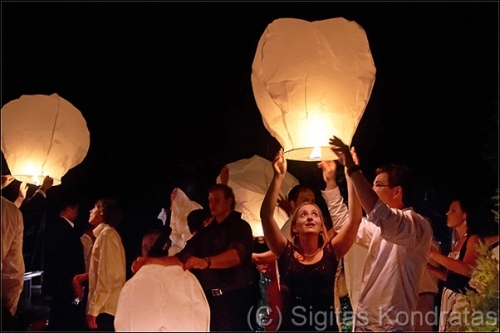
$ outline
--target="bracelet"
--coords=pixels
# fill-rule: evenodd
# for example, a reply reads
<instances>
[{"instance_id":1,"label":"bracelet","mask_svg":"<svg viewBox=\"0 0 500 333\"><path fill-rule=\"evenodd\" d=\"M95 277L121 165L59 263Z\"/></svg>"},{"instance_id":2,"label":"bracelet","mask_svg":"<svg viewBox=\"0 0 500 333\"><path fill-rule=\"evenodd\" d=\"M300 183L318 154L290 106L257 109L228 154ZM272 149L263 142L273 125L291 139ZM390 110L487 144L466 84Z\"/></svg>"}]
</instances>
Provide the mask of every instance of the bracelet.
<instances>
[{"instance_id":1,"label":"bracelet","mask_svg":"<svg viewBox=\"0 0 500 333\"><path fill-rule=\"evenodd\" d=\"M204 258L207 264L207 268L206 266L207 269L210 268L211 264L211 259L210 257L206 257Z\"/></svg>"},{"instance_id":2,"label":"bracelet","mask_svg":"<svg viewBox=\"0 0 500 333\"><path fill-rule=\"evenodd\" d=\"M352 173L356 172L360 172L361 174L361 170L360 166L355 164L355 165L352 166L347 169L347 174L350 178L352 174Z\"/></svg>"}]
</instances>

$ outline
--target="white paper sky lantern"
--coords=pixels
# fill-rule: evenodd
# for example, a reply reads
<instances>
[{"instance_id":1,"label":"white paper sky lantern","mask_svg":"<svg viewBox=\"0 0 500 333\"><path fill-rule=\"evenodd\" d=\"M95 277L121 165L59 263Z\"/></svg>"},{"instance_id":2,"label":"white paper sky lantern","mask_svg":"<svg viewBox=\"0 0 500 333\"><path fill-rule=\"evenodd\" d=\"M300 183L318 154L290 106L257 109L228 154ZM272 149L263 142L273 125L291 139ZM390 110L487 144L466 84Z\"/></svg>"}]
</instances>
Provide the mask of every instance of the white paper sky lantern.
<instances>
[{"instance_id":1,"label":"white paper sky lantern","mask_svg":"<svg viewBox=\"0 0 500 333\"><path fill-rule=\"evenodd\" d=\"M130 279L124 285L120 293L114 322L115 330L119 332L158 332L162 331L175 332L196 332L209 331L210 325L210 309L204 292L197 278L189 271L185 271L179 266L163 266L154 264L152 265L145 265Z\"/></svg>"},{"instance_id":2,"label":"white paper sky lantern","mask_svg":"<svg viewBox=\"0 0 500 333\"><path fill-rule=\"evenodd\" d=\"M196 202L191 200L181 189L177 188L177 193L171 207L172 211L170 222L170 226L172 230L170 237L172 244L169 250L169 255L173 255L181 251L184 247L186 243L192 236L189 230L189 227L187 221L187 217L192 210L204 208Z\"/></svg>"},{"instance_id":3,"label":"white paper sky lantern","mask_svg":"<svg viewBox=\"0 0 500 333\"><path fill-rule=\"evenodd\" d=\"M85 120L80 111L69 102L56 94L49 95L23 95L18 99L9 102L2 107L1 114L2 125L1 147L12 175L17 179L29 183L40 184L45 176L51 176L54 180L54 185L59 185L67 171L81 163L87 154L90 144L90 134Z\"/></svg>"},{"instance_id":4,"label":"white paper sky lantern","mask_svg":"<svg viewBox=\"0 0 500 333\"><path fill-rule=\"evenodd\" d=\"M334 135L340 138L349 145L367 104L374 84L376 71L365 32L356 22L338 18L312 22L291 18L284 18L273 21L264 32L259 41L253 64L251 77L254 95L266 128L270 133L282 146L287 159L311 161L336 159L336 155L330 150L328 140Z\"/></svg>"},{"instance_id":5,"label":"white paper sky lantern","mask_svg":"<svg viewBox=\"0 0 500 333\"><path fill-rule=\"evenodd\" d=\"M271 162L255 154L251 159L242 159L232 163L227 164L229 171L229 179L228 184L233 190L236 200L235 210L242 213L242 218L252 226L253 237L263 236L263 232L260 217L260 211L263 199L273 177L273 168ZM283 181L280 191L280 195L285 199L290 189L299 183L297 179L291 174L287 172ZM288 216L284 210L277 206L274 215L274 217L280 227L288 220ZM220 184L220 174L215 181Z\"/></svg>"}]
</instances>

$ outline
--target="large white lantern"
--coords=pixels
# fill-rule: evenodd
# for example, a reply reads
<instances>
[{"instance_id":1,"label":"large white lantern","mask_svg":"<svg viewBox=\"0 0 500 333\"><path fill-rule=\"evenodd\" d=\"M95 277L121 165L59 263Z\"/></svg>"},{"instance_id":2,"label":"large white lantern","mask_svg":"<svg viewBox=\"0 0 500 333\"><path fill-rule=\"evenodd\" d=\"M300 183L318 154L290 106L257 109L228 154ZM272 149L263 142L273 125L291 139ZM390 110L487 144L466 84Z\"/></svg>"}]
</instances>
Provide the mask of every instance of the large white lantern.
<instances>
[{"instance_id":1,"label":"large white lantern","mask_svg":"<svg viewBox=\"0 0 500 333\"><path fill-rule=\"evenodd\" d=\"M336 159L336 155L330 150L328 140L334 135L340 138L349 145L367 104L374 84L376 71L365 32L356 22L340 18L336 18L312 22L291 18L284 18L273 21L264 32L259 41L253 64L251 77L254 95L266 128L284 149L284 154L287 159L307 161L329 160Z\"/></svg>"},{"instance_id":2,"label":"large white lantern","mask_svg":"<svg viewBox=\"0 0 500 333\"><path fill-rule=\"evenodd\" d=\"M273 176L273 167L271 162L255 154L251 159L242 159L232 163L227 164L229 171L229 180L227 185L232 188L236 199L235 206L235 210L242 213L242 218L252 226L253 237L263 236L263 232L260 217L260 211L264 197L267 191ZM298 180L291 174L287 172L283 181L280 191L281 198L285 199L290 189L299 184ZM288 220L288 216L284 210L277 206L273 216L280 227ZM220 184L220 174L215 181Z\"/></svg>"},{"instance_id":3,"label":"large white lantern","mask_svg":"<svg viewBox=\"0 0 500 333\"><path fill-rule=\"evenodd\" d=\"M23 95L18 99L9 102L2 107L1 114L2 125L1 148L12 175L18 180L36 184L40 184L45 176L50 176L54 181L53 185L59 185L67 171L81 163L87 154L90 144L90 134L85 120L80 111L69 102L56 94L49 95Z\"/></svg>"}]
</instances>

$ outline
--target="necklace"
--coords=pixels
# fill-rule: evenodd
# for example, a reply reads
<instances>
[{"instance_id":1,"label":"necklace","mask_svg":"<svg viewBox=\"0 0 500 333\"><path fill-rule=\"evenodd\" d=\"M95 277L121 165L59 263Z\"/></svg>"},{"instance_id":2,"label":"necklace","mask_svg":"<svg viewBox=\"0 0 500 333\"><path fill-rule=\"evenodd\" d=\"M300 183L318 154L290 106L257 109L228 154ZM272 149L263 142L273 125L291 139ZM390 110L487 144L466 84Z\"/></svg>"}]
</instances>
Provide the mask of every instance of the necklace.
<instances>
[{"instance_id":1,"label":"necklace","mask_svg":"<svg viewBox=\"0 0 500 333\"><path fill-rule=\"evenodd\" d=\"M314 257L318 252L319 254L319 251L323 248L318 248L318 250L311 254L302 254L303 256L309 258Z\"/></svg>"},{"instance_id":2,"label":"necklace","mask_svg":"<svg viewBox=\"0 0 500 333\"><path fill-rule=\"evenodd\" d=\"M464 235L454 242L453 249L454 247L455 251L457 250L458 246L461 242L461 241L467 237L468 233L466 232Z\"/></svg>"}]
</instances>

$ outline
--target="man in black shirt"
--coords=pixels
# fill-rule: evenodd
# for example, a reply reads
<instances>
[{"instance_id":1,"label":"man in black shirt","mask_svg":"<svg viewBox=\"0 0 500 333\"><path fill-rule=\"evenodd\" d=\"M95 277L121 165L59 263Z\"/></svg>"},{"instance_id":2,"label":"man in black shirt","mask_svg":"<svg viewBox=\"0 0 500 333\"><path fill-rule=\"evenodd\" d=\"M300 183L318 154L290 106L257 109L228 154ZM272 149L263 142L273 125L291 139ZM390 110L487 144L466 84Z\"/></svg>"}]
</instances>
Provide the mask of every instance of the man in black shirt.
<instances>
[{"instance_id":1,"label":"man in black shirt","mask_svg":"<svg viewBox=\"0 0 500 333\"><path fill-rule=\"evenodd\" d=\"M132 267L135 272L143 264L153 263L167 265L182 265L193 272L200 282L209 303L211 315L210 320L210 331L252 331L247 321L247 317L257 303L259 296L259 289L253 282L253 265L251 261L251 257L253 250L253 238L250 225L245 221L234 211L235 199L232 189L225 184L216 184L209 189L209 204L212 217L211 223L197 232L186 244L183 250L171 257L138 259Z\"/></svg>"}]
</instances>

